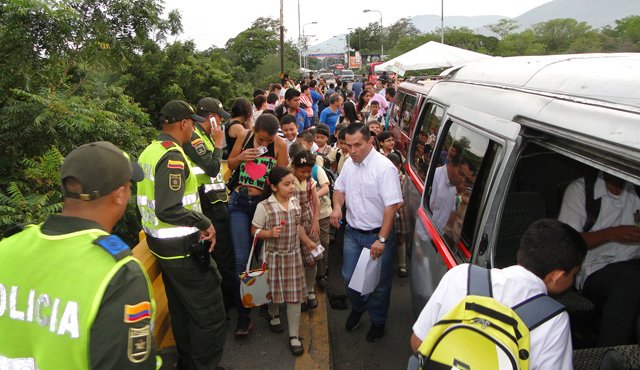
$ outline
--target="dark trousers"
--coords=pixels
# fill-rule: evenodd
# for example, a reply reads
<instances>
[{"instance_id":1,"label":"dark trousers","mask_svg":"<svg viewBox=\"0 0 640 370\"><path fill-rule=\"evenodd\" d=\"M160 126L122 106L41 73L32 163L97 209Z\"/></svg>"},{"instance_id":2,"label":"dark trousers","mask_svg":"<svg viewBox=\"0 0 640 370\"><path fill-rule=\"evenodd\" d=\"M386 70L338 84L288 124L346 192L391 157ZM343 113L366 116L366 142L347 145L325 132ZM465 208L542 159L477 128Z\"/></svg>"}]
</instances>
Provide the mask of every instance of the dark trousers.
<instances>
[{"instance_id":1,"label":"dark trousers","mask_svg":"<svg viewBox=\"0 0 640 370\"><path fill-rule=\"evenodd\" d=\"M598 346L602 347L637 343L636 332L636 323L640 309L640 259L620 262L610 264L590 275L585 282L582 293L594 303L602 313L598 339Z\"/></svg>"},{"instance_id":2,"label":"dark trousers","mask_svg":"<svg viewBox=\"0 0 640 370\"><path fill-rule=\"evenodd\" d=\"M213 265L210 270L202 270L192 258L179 258L177 259L159 259L166 293L173 332L179 357L178 364L178 369L185 370L215 370L222 356L226 335L226 314L224 308L218 269ZM198 233L186 237L166 239L157 239L147 235L148 244L151 250L165 257L185 255L190 245L198 240Z\"/></svg>"},{"instance_id":3,"label":"dark trousers","mask_svg":"<svg viewBox=\"0 0 640 370\"><path fill-rule=\"evenodd\" d=\"M237 279L235 269L235 257L228 224L228 208L227 203L220 201L213 204L205 202L202 203L203 214L211 220L216 231L216 244L212 256L216 263L222 277L221 287L223 296L225 310L227 313L234 303L236 294L235 290L236 286L235 279Z\"/></svg>"}]
</instances>

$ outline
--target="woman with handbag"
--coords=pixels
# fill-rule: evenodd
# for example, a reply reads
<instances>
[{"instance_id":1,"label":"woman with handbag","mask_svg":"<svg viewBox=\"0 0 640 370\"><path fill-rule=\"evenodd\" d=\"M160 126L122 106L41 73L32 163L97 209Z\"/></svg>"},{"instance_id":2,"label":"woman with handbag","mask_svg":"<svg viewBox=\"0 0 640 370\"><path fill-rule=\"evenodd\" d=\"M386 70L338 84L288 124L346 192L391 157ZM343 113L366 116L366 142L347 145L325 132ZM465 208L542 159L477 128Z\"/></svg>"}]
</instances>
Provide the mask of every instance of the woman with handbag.
<instances>
[{"instance_id":1,"label":"woman with handbag","mask_svg":"<svg viewBox=\"0 0 640 370\"><path fill-rule=\"evenodd\" d=\"M267 180L270 170L276 166L285 166L289 163L286 145L283 139L277 136L277 132L279 124L278 120L273 114L263 113L257 120L253 129L242 133L238 137L228 159L228 167L234 171L227 186L231 191L228 214L229 224L232 228L231 238L235 257L236 276L240 275L245 269L251 248L251 224L257 204L262 200L262 193L267 184ZM242 305L240 294L240 282L238 277L236 281L236 305L238 312L238 319L235 336L247 336L254 327L250 316L251 310Z\"/></svg>"},{"instance_id":2,"label":"woman with handbag","mask_svg":"<svg viewBox=\"0 0 640 370\"><path fill-rule=\"evenodd\" d=\"M295 178L289 169L282 167L275 167L269 174L269 186L265 191L265 195L271 193L269 197L258 204L252 223L252 233L256 234L258 238L264 240L263 248L266 262L269 268L269 283L271 291L271 302L268 309L270 319L269 326L273 332L282 332L283 328L279 318L279 304L286 303L286 308L288 323L290 349L294 355L301 355L304 351L299 333L301 303L306 296L307 292L300 250L301 241L304 248L311 249L315 248L316 243L308 237L301 223L301 209L298 200L295 196Z\"/></svg>"}]
</instances>

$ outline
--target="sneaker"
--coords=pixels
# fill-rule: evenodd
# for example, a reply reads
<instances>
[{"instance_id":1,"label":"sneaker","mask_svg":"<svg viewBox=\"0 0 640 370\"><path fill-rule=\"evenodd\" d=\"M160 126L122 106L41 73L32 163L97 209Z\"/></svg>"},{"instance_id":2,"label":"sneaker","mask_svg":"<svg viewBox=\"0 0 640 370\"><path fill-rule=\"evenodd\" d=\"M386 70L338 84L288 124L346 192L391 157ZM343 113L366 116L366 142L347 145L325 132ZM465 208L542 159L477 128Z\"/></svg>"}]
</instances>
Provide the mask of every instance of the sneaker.
<instances>
[{"instance_id":1,"label":"sneaker","mask_svg":"<svg viewBox=\"0 0 640 370\"><path fill-rule=\"evenodd\" d=\"M272 332L276 333L280 333L284 331L283 327L280 320L279 316L274 316L276 317L272 317L269 321L269 327Z\"/></svg>"},{"instance_id":2,"label":"sneaker","mask_svg":"<svg viewBox=\"0 0 640 370\"><path fill-rule=\"evenodd\" d=\"M408 274L406 267L400 267L398 272L398 276L401 278L405 278L409 275Z\"/></svg>"},{"instance_id":3,"label":"sneaker","mask_svg":"<svg viewBox=\"0 0 640 370\"><path fill-rule=\"evenodd\" d=\"M238 337L246 336L250 333L253 328L253 322L250 316L240 316L239 318L238 316L237 326L235 332L235 336Z\"/></svg>"},{"instance_id":4,"label":"sneaker","mask_svg":"<svg viewBox=\"0 0 640 370\"><path fill-rule=\"evenodd\" d=\"M363 314L352 310L347 319L345 325L346 330L348 331L352 331L356 329L359 325L361 316Z\"/></svg>"},{"instance_id":5,"label":"sneaker","mask_svg":"<svg viewBox=\"0 0 640 370\"><path fill-rule=\"evenodd\" d=\"M318 307L318 302L315 294L313 293L308 294L307 303L309 309L314 309Z\"/></svg>"},{"instance_id":6,"label":"sneaker","mask_svg":"<svg viewBox=\"0 0 640 370\"><path fill-rule=\"evenodd\" d=\"M290 340L290 349L293 355L298 356L302 355L304 353L304 349L301 340L302 342L303 337L297 337L293 336L289 338Z\"/></svg>"},{"instance_id":7,"label":"sneaker","mask_svg":"<svg viewBox=\"0 0 640 370\"><path fill-rule=\"evenodd\" d=\"M376 342L380 340L383 336L385 331L385 325L380 325L372 323L370 328L366 336L366 340L369 342Z\"/></svg>"}]
</instances>

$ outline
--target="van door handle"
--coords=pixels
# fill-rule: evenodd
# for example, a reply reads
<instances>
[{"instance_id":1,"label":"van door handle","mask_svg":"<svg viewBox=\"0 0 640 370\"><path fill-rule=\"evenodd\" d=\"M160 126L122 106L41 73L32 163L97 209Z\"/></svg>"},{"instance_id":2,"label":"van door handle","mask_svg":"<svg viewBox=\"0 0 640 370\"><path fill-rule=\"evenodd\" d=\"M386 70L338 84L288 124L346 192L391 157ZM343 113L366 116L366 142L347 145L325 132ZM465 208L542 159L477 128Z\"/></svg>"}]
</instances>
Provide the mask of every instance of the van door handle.
<instances>
[{"instance_id":1,"label":"van door handle","mask_svg":"<svg viewBox=\"0 0 640 370\"><path fill-rule=\"evenodd\" d=\"M488 236L485 232L485 234L483 234L480 242L478 252L480 256L484 255L488 247Z\"/></svg>"}]
</instances>

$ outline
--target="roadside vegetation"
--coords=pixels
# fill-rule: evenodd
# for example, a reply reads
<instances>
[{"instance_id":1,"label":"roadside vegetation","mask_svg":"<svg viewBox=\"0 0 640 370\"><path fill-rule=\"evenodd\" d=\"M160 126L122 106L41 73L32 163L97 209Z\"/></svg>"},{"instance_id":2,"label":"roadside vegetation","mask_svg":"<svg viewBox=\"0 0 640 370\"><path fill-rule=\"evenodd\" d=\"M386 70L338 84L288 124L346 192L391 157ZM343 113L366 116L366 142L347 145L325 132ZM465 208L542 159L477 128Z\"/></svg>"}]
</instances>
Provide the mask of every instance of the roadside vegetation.
<instances>
[{"instance_id":1,"label":"roadside vegetation","mask_svg":"<svg viewBox=\"0 0 640 370\"><path fill-rule=\"evenodd\" d=\"M254 87L263 87L279 79L279 51L278 20L257 18L251 27L230 40L223 46L198 51L193 42L171 41L183 31L179 12L173 11L163 18L163 2L155 0L122 1L118 0L7 0L0 4L0 156L0 234L16 223L40 223L48 214L61 210L59 166L65 154L80 144L100 140L111 141L136 157L154 136L158 113L163 104L173 98L194 102L205 95L219 98L228 108L236 97L250 97ZM446 44L494 55L521 55L584 52L640 51L640 17L634 16L617 21L616 26L596 31L586 24L570 19L551 20L518 33L512 21L504 20L491 27L498 37L480 36L465 28L444 29ZM440 41L439 31L422 35L404 18L384 30L384 43L391 58L431 40ZM368 27L355 29L350 36L363 53L378 50L381 31L378 24L371 23ZM133 201L124 218L117 226L116 232L131 244L135 244L140 226ZM287 42L285 48L285 68L295 78L298 62L298 50L294 42Z\"/></svg>"}]
</instances>

